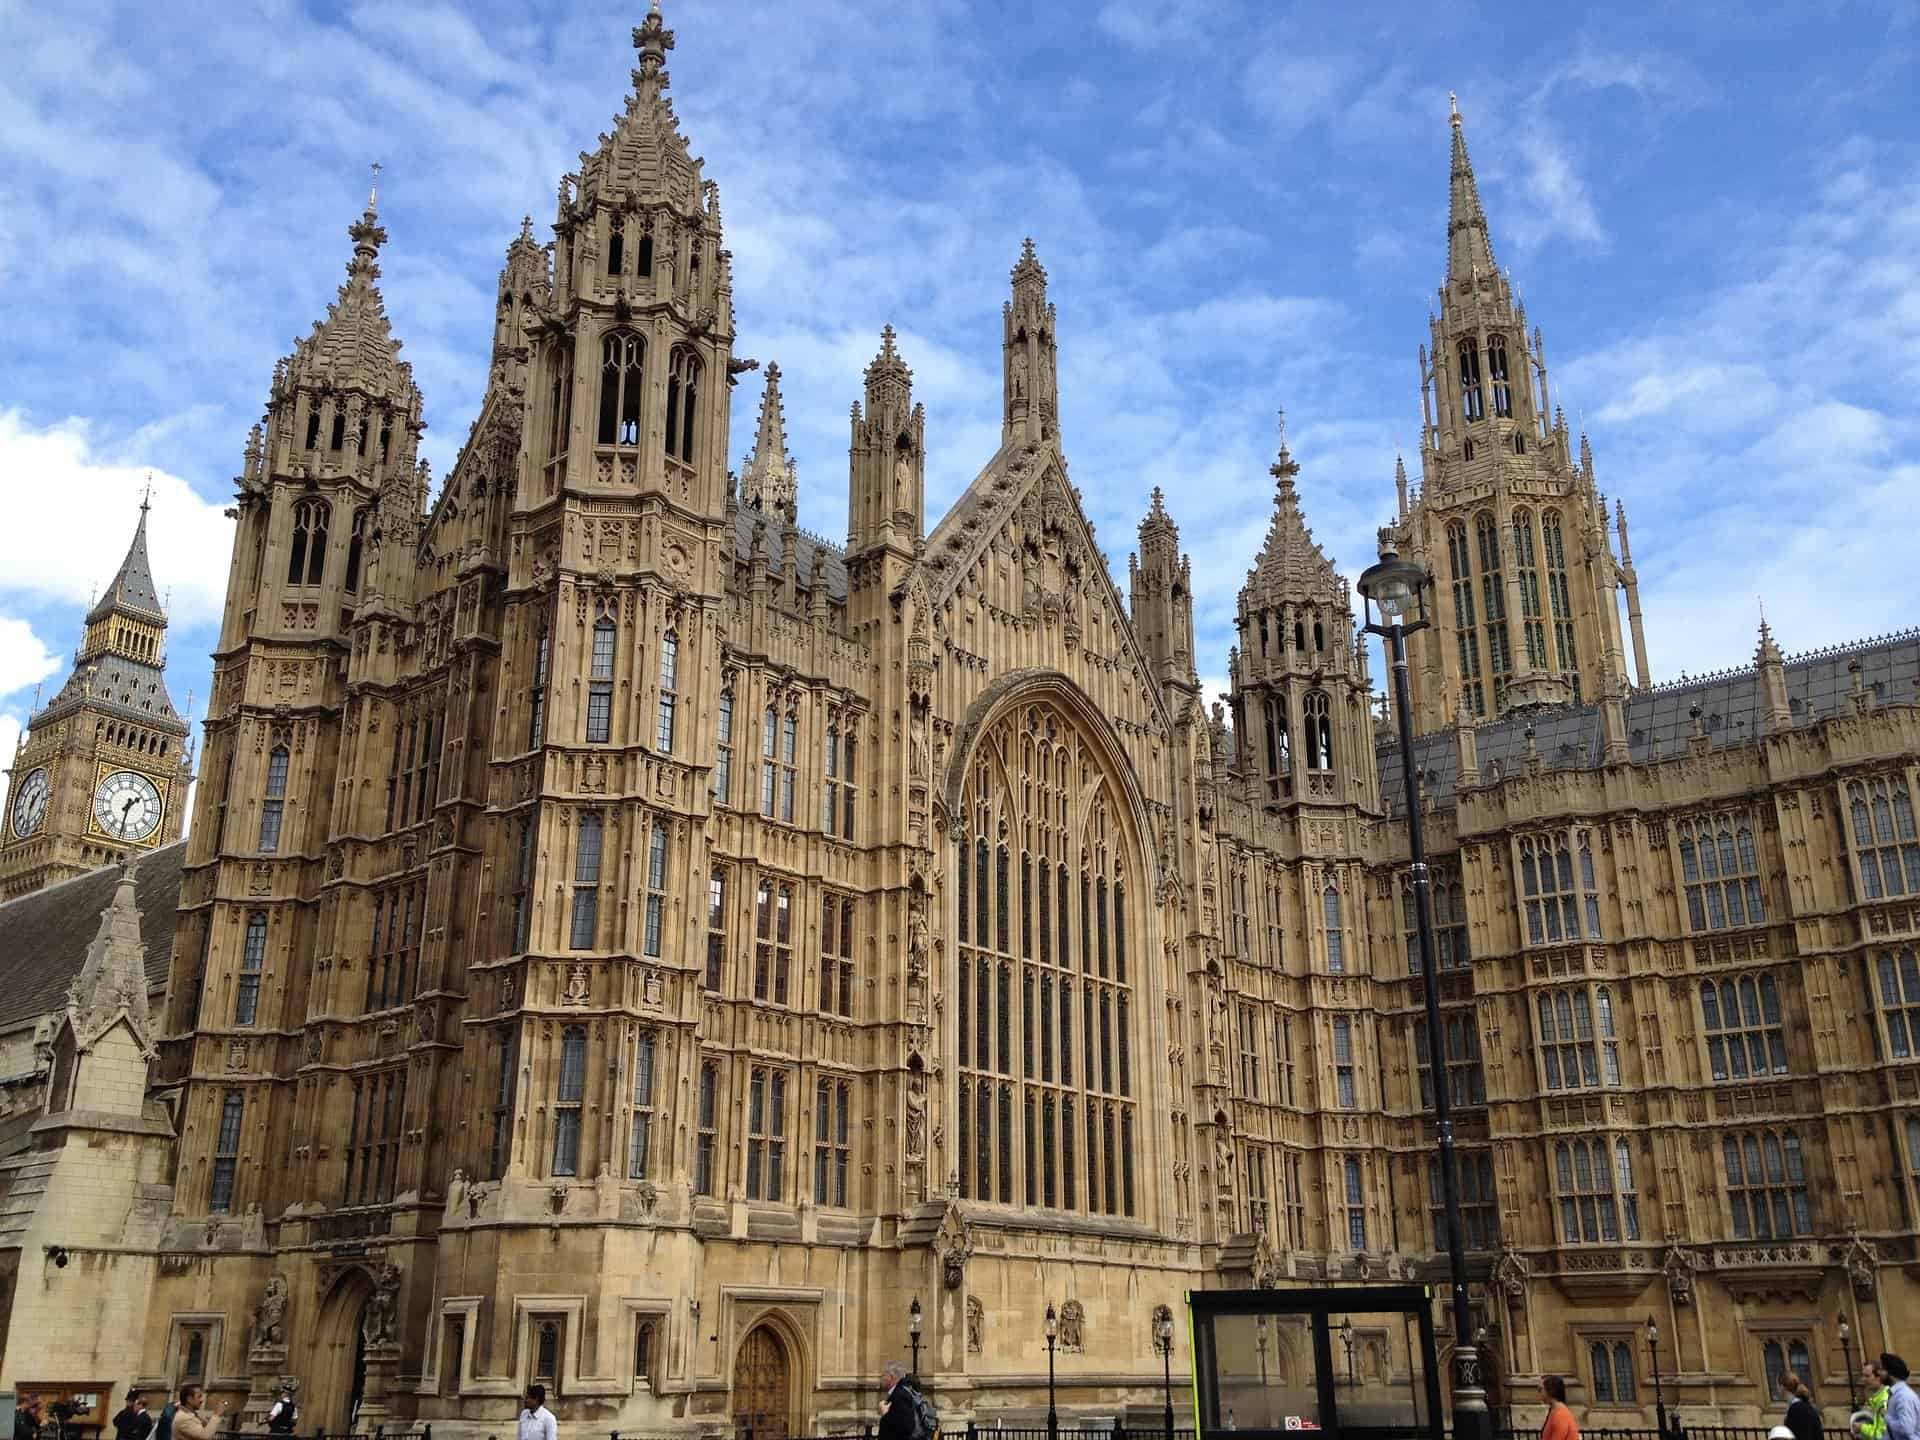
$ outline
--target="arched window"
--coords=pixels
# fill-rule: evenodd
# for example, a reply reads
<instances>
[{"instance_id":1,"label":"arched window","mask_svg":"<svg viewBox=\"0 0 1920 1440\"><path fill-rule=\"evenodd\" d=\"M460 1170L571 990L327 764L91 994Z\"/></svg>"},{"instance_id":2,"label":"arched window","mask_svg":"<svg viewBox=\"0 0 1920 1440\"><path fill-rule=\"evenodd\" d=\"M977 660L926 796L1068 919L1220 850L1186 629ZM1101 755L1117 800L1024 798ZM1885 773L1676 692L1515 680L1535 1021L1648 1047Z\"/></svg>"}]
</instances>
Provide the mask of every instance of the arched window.
<instances>
[{"instance_id":1,"label":"arched window","mask_svg":"<svg viewBox=\"0 0 1920 1440\"><path fill-rule=\"evenodd\" d=\"M1481 596L1493 693L1493 708L1497 712L1503 703L1505 690L1513 666L1505 605L1503 564L1499 530L1491 512L1483 511L1474 518L1481 580Z\"/></svg>"},{"instance_id":2,"label":"arched window","mask_svg":"<svg viewBox=\"0 0 1920 1440\"><path fill-rule=\"evenodd\" d=\"M700 378L700 362L691 350L682 348L675 351L671 359L667 390L665 435L665 449L668 457L690 464L694 462L698 390Z\"/></svg>"},{"instance_id":3,"label":"arched window","mask_svg":"<svg viewBox=\"0 0 1920 1440\"><path fill-rule=\"evenodd\" d=\"M289 753L286 745L276 745L270 753L261 812L257 849L260 853L272 853L278 850L281 836L284 806L289 772Z\"/></svg>"},{"instance_id":4,"label":"arched window","mask_svg":"<svg viewBox=\"0 0 1920 1440\"><path fill-rule=\"evenodd\" d=\"M1316 652L1324 651L1325 647L1324 628L1323 623L1317 618L1313 624L1314 648Z\"/></svg>"},{"instance_id":5,"label":"arched window","mask_svg":"<svg viewBox=\"0 0 1920 1440\"><path fill-rule=\"evenodd\" d=\"M1343 1169L1345 1202L1349 1248L1357 1252L1366 1251L1368 1242L1364 1187L1360 1160L1350 1157L1344 1161Z\"/></svg>"},{"instance_id":6,"label":"arched window","mask_svg":"<svg viewBox=\"0 0 1920 1440\"><path fill-rule=\"evenodd\" d=\"M609 277L617 277L622 274L624 267L625 245L625 216L616 212L610 218L606 269Z\"/></svg>"},{"instance_id":7,"label":"arched window","mask_svg":"<svg viewBox=\"0 0 1920 1440\"><path fill-rule=\"evenodd\" d=\"M330 507L324 500L310 497L297 503L293 510L289 553L288 584L293 585L318 585L321 581L324 570Z\"/></svg>"},{"instance_id":8,"label":"arched window","mask_svg":"<svg viewBox=\"0 0 1920 1440\"><path fill-rule=\"evenodd\" d=\"M696 1118L697 1132L693 1186L695 1195L710 1196L715 1192L718 1120L718 1067L714 1061L706 1061L701 1068L697 1095Z\"/></svg>"},{"instance_id":9,"label":"arched window","mask_svg":"<svg viewBox=\"0 0 1920 1440\"><path fill-rule=\"evenodd\" d=\"M659 677L659 695L656 737L656 749L663 754L673 754L675 742L677 694L677 656L678 644L677 631L669 627L662 638Z\"/></svg>"},{"instance_id":10,"label":"arched window","mask_svg":"<svg viewBox=\"0 0 1920 1440\"><path fill-rule=\"evenodd\" d=\"M629 1179L645 1179L648 1173L654 1118L654 1108L657 1037L655 1030L648 1029L641 1032L636 1044L633 1083L633 1113L630 1132L629 1157ZM643 1369L637 1369L636 1373L645 1373Z\"/></svg>"},{"instance_id":11,"label":"arched window","mask_svg":"<svg viewBox=\"0 0 1920 1440\"><path fill-rule=\"evenodd\" d=\"M587 702L585 739L587 743L602 744L609 742L616 641L616 623L610 616L603 614L594 624L591 642L590 675Z\"/></svg>"},{"instance_id":12,"label":"arched window","mask_svg":"<svg viewBox=\"0 0 1920 1440\"><path fill-rule=\"evenodd\" d=\"M1328 967L1329 973L1344 973L1344 941L1342 919L1341 896L1335 884L1329 882L1322 891L1323 911L1323 921L1326 937Z\"/></svg>"},{"instance_id":13,"label":"arched window","mask_svg":"<svg viewBox=\"0 0 1920 1440\"><path fill-rule=\"evenodd\" d=\"M224 1095L215 1144L209 1196L209 1210L217 1212L229 1212L232 1207L245 1101L241 1091L229 1091Z\"/></svg>"},{"instance_id":14,"label":"arched window","mask_svg":"<svg viewBox=\"0 0 1920 1440\"><path fill-rule=\"evenodd\" d=\"M1002 716L976 740L963 806L976 832L997 838L968 841L958 881L962 920L955 1019L962 1123L954 1128L962 1196L1002 1204L1025 1202L1090 1214L1134 1217L1139 1209L1135 1059L1128 937L1139 934L1126 909L1140 891L1138 849L1124 820L1123 795L1103 753L1075 717L1039 701Z\"/></svg>"},{"instance_id":15,"label":"arched window","mask_svg":"<svg viewBox=\"0 0 1920 1440\"><path fill-rule=\"evenodd\" d=\"M1723 1157L1734 1238L1741 1240L1776 1240L1811 1233L1812 1226L1804 1156L1798 1134L1791 1128L1780 1131L1761 1129L1724 1135Z\"/></svg>"},{"instance_id":16,"label":"arched window","mask_svg":"<svg viewBox=\"0 0 1920 1440\"><path fill-rule=\"evenodd\" d=\"M550 664L550 632L543 621L538 632L534 648L532 682L529 688L529 728L528 749L538 748L544 740L544 715Z\"/></svg>"},{"instance_id":17,"label":"arched window","mask_svg":"<svg viewBox=\"0 0 1920 1440\"><path fill-rule=\"evenodd\" d=\"M1327 771L1333 769L1333 749L1329 698L1325 691L1309 691L1303 701L1304 732L1307 749L1307 765L1310 770Z\"/></svg>"},{"instance_id":18,"label":"arched window","mask_svg":"<svg viewBox=\"0 0 1920 1440\"><path fill-rule=\"evenodd\" d=\"M1560 1142L1554 1148L1554 1181L1560 1214L1562 1241L1567 1244L1632 1242L1641 1238L1637 1195L1629 1145L1624 1139L1615 1140L1610 1148L1606 1138Z\"/></svg>"},{"instance_id":19,"label":"arched window","mask_svg":"<svg viewBox=\"0 0 1920 1440\"><path fill-rule=\"evenodd\" d=\"M1461 341L1457 348L1459 380L1463 418L1470 422L1484 418L1484 402L1479 351L1470 337Z\"/></svg>"},{"instance_id":20,"label":"arched window","mask_svg":"<svg viewBox=\"0 0 1920 1440\"><path fill-rule=\"evenodd\" d=\"M1789 1073L1782 1010L1777 984L1772 974L1701 981L1699 993L1713 1079L1742 1079Z\"/></svg>"},{"instance_id":21,"label":"arched window","mask_svg":"<svg viewBox=\"0 0 1920 1440\"><path fill-rule=\"evenodd\" d=\"M1803 1382L1811 1384L1811 1367L1809 1350L1804 1340L1794 1339L1784 1342L1771 1338L1763 1344L1763 1369L1769 1398L1776 1402L1788 1399L1784 1382L1790 1369Z\"/></svg>"},{"instance_id":22,"label":"arched window","mask_svg":"<svg viewBox=\"0 0 1920 1440\"><path fill-rule=\"evenodd\" d=\"M1268 695L1263 702L1266 748L1268 797L1276 800L1287 787L1286 779L1291 773L1290 739L1285 696Z\"/></svg>"},{"instance_id":23,"label":"arched window","mask_svg":"<svg viewBox=\"0 0 1920 1440\"><path fill-rule=\"evenodd\" d=\"M1477 718L1486 715L1484 687L1480 672L1480 652L1472 574L1472 553L1464 523L1455 520L1447 528L1447 545L1461 682L1468 707Z\"/></svg>"},{"instance_id":24,"label":"arched window","mask_svg":"<svg viewBox=\"0 0 1920 1440\"><path fill-rule=\"evenodd\" d=\"M234 1022L235 1026L252 1026L256 1021L267 934L267 916L262 910L249 913L246 926L241 964L235 995Z\"/></svg>"},{"instance_id":25,"label":"arched window","mask_svg":"<svg viewBox=\"0 0 1920 1440\"><path fill-rule=\"evenodd\" d=\"M349 549L344 580L344 589L351 594L357 592L360 586L364 543L368 522L369 512L368 507L362 506L354 510L351 521Z\"/></svg>"},{"instance_id":26,"label":"arched window","mask_svg":"<svg viewBox=\"0 0 1920 1440\"><path fill-rule=\"evenodd\" d=\"M1475 445L1472 439L1468 439L1463 442L1462 457L1464 461L1470 461L1474 459L1475 455Z\"/></svg>"},{"instance_id":27,"label":"arched window","mask_svg":"<svg viewBox=\"0 0 1920 1440\"><path fill-rule=\"evenodd\" d=\"M329 448L334 451L338 451L344 448L346 419L344 411L336 410L333 419L331 430Z\"/></svg>"},{"instance_id":28,"label":"arched window","mask_svg":"<svg viewBox=\"0 0 1920 1440\"><path fill-rule=\"evenodd\" d=\"M641 277L650 277L653 271L654 240L650 221L648 222L639 240L636 274Z\"/></svg>"},{"instance_id":29,"label":"arched window","mask_svg":"<svg viewBox=\"0 0 1920 1440\"><path fill-rule=\"evenodd\" d=\"M1514 452L1518 455L1524 455L1526 451L1526 442L1524 433L1516 431L1512 438Z\"/></svg>"},{"instance_id":30,"label":"arched window","mask_svg":"<svg viewBox=\"0 0 1920 1440\"><path fill-rule=\"evenodd\" d=\"M1494 414L1499 417L1510 417L1512 413L1511 393L1506 342L1503 336L1496 334L1488 337L1487 346L1488 377L1491 383Z\"/></svg>"},{"instance_id":31,"label":"arched window","mask_svg":"<svg viewBox=\"0 0 1920 1440\"><path fill-rule=\"evenodd\" d=\"M1344 1016L1335 1016L1331 1023L1332 1046L1336 1085L1336 1104L1343 1109L1354 1109L1357 1105L1354 1053L1351 1020Z\"/></svg>"},{"instance_id":32,"label":"arched window","mask_svg":"<svg viewBox=\"0 0 1920 1440\"><path fill-rule=\"evenodd\" d=\"M1589 1352L1592 1375L1592 1387L1593 1399L1596 1404L1612 1404L1614 1400L1610 1347L1604 1342L1595 1341L1590 1345Z\"/></svg>"},{"instance_id":33,"label":"arched window","mask_svg":"<svg viewBox=\"0 0 1920 1440\"><path fill-rule=\"evenodd\" d=\"M549 493L553 489L556 475L563 467L570 441L571 411L573 384L573 352L570 346L555 344L548 355L546 363L547 383L546 387L547 427L544 462L549 479Z\"/></svg>"},{"instance_id":34,"label":"arched window","mask_svg":"<svg viewBox=\"0 0 1920 1440\"><path fill-rule=\"evenodd\" d=\"M598 905L602 850L602 821L599 813L589 812L579 818L570 924L570 948L577 950L593 949L596 941Z\"/></svg>"},{"instance_id":35,"label":"arched window","mask_svg":"<svg viewBox=\"0 0 1920 1440\"><path fill-rule=\"evenodd\" d=\"M1539 670L1547 669L1549 665L1532 516L1529 510L1522 508L1514 511L1512 523L1513 562L1516 566L1522 618L1523 639L1530 667Z\"/></svg>"},{"instance_id":36,"label":"arched window","mask_svg":"<svg viewBox=\"0 0 1920 1440\"><path fill-rule=\"evenodd\" d=\"M1574 621L1568 577L1561 514L1556 508L1543 511L1541 518L1543 548L1545 553L1548 595L1552 615L1559 666L1564 673L1574 675L1578 666Z\"/></svg>"},{"instance_id":37,"label":"arched window","mask_svg":"<svg viewBox=\"0 0 1920 1440\"><path fill-rule=\"evenodd\" d=\"M644 372L645 343L639 335L627 330L616 330L604 337L598 432L598 444L634 446L639 443Z\"/></svg>"},{"instance_id":38,"label":"arched window","mask_svg":"<svg viewBox=\"0 0 1920 1440\"><path fill-rule=\"evenodd\" d=\"M577 1025L567 1027L563 1032L553 1111L553 1144L551 1173L556 1176L573 1176L579 1173L581 1122L586 1064L586 1028Z\"/></svg>"}]
</instances>

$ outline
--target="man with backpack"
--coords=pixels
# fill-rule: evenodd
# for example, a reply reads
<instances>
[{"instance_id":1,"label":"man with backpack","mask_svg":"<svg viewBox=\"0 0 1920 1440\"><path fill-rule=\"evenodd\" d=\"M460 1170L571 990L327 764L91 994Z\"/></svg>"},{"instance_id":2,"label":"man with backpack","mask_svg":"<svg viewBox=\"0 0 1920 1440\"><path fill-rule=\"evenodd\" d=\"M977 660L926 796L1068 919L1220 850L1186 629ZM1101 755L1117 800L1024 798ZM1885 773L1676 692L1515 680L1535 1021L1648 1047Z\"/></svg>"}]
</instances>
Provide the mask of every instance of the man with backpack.
<instances>
[{"instance_id":1,"label":"man with backpack","mask_svg":"<svg viewBox=\"0 0 1920 1440\"><path fill-rule=\"evenodd\" d=\"M911 1376L900 1362L892 1361L883 1368L881 1382L884 1393L880 1408L881 1418L876 1440L935 1440L938 1433L937 1413L930 1399L920 1390L916 1377Z\"/></svg>"}]
</instances>

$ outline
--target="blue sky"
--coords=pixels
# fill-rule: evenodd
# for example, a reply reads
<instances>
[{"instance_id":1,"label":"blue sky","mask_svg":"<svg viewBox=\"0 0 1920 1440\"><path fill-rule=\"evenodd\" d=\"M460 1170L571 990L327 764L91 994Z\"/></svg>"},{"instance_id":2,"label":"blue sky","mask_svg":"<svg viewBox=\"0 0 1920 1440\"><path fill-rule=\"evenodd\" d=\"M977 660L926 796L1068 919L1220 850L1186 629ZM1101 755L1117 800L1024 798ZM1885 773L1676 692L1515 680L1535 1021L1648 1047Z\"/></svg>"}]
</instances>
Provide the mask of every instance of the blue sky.
<instances>
[{"instance_id":1,"label":"blue sky","mask_svg":"<svg viewBox=\"0 0 1920 1440\"><path fill-rule=\"evenodd\" d=\"M1444 262L1448 91L1457 91L1497 250L1544 334L1556 399L1591 433L1602 489L1627 501L1656 679L1749 660L1760 601L1790 651L1920 621L1906 581L1920 524L1920 10L1911 4L1445 7L1106 0L1042 5L921 0L900 7L761 0L668 0L673 94L685 130L723 192L742 355L780 362L806 526L844 535L846 414L883 323L895 324L928 416L931 523L998 443L999 309L1022 235L1034 235L1059 309L1063 444L1117 576L1153 485L1163 485L1195 563L1202 674L1223 674L1234 598L1267 523L1275 409L1285 406L1309 522L1349 576L1366 564L1418 421L1415 351ZM524 212L547 234L557 182L623 103L639 5L413 5L0 3L0 294L0 759L40 684L63 676L87 598L120 560L145 474L155 475L154 569L175 602L170 688L201 715L230 539L222 511L275 364L335 293L372 159L383 162L384 294L428 403L427 455L443 474L475 410L485 373L496 271ZM750 447L758 376L735 391L733 461Z\"/></svg>"}]
</instances>

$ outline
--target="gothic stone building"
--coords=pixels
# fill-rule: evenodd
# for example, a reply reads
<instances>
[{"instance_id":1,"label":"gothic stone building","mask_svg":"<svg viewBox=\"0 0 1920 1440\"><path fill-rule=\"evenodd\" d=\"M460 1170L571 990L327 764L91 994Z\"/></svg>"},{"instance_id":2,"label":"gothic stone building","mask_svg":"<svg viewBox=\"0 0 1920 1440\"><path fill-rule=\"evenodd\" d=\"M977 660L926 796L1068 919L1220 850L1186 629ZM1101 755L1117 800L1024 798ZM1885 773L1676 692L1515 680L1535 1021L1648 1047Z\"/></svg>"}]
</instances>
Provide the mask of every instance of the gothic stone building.
<instances>
[{"instance_id":1,"label":"gothic stone building","mask_svg":"<svg viewBox=\"0 0 1920 1440\"><path fill-rule=\"evenodd\" d=\"M729 390L743 373L717 187L691 158L666 96L670 33L650 13L624 114L560 187L550 247L524 226L501 271L488 389L456 464L434 492L416 453L424 407L376 288L384 233L370 201L336 302L277 370L238 483L236 534L155 1076L181 1137L145 1355L155 1379L201 1355L216 1387L261 1397L282 1372L305 1380L312 1424L423 1419L450 1433L491 1433L531 1379L586 1428L807 1433L871 1420L879 1364L906 1351L909 1302L925 1309L923 1362L950 1420L1045 1411L1044 1307L1060 1307L1062 1408L1072 1417L1158 1412L1153 1317L1193 1287L1437 1275L1427 1055L1439 1043L1460 1099L1476 1298L1503 1383L1563 1370L1590 1418L1620 1424L1651 1412L1639 1325L1657 1314L1681 1409L1766 1407L1770 1375L1796 1365L1839 1394L1838 1318L1873 1350L1916 1308L1920 1005L1914 636L1787 663L1764 633L1754 669L1692 685L1650 688L1627 539L1549 395L1543 344L1496 265L1456 116L1446 278L1423 366L1427 427L1392 537L1435 571L1437 621L1415 648L1420 793L1407 797L1377 730L1351 596L1305 527L1295 459L1278 455L1271 529L1241 595L1229 717L1197 685L1188 564L1156 493L1122 594L1069 478L1058 412L1055 311L1031 245L1017 260L1003 318L1003 442L944 518L923 505L930 425L888 330L851 411L845 547L801 531L774 367L741 475L729 475ZM1425 1036L1409 961L1403 817L1420 803L1440 852L1446 1036ZM1357 1362L1377 1381L1406 1363L1381 1334ZM1311 1360L1285 1332L1265 1361L1296 1381Z\"/></svg>"}]
</instances>

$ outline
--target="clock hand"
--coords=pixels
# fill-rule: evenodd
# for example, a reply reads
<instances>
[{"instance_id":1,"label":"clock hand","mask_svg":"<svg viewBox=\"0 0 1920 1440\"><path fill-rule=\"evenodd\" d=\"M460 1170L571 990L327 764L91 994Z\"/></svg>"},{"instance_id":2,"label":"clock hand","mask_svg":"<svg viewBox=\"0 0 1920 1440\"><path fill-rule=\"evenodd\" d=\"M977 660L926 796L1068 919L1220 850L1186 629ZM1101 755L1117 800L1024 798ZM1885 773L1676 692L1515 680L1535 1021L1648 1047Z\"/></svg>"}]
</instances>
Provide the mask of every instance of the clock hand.
<instances>
[{"instance_id":1,"label":"clock hand","mask_svg":"<svg viewBox=\"0 0 1920 1440\"><path fill-rule=\"evenodd\" d=\"M129 815L131 810L138 800L138 796L129 796L123 805L121 815L121 823L120 827L123 834L130 828Z\"/></svg>"}]
</instances>

